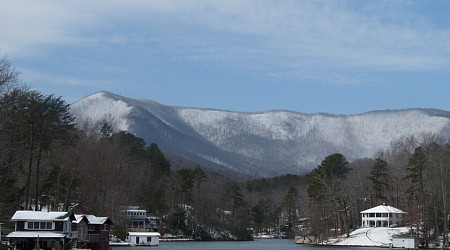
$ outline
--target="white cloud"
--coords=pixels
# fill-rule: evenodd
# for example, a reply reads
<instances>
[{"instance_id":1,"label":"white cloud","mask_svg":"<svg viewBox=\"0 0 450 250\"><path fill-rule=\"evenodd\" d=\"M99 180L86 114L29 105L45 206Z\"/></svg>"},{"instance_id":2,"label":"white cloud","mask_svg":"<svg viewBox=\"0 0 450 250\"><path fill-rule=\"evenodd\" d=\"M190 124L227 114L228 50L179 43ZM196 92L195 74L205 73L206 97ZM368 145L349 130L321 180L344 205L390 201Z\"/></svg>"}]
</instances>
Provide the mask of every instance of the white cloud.
<instances>
[{"instance_id":1,"label":"white cloud","mask_svg":"<svg viewBox=\"0 0 450 250\"><path fill-rule=\"evenodd\" d=\"M197 62L211 62L240 70L259 71L266 70L268 75L273 74L274 67L294 76L310 77L318 72L347 69L362 70L392 70L399 71L441 69L449 67L450 39L449 29L444 30L437 28L424 17L408 10L407 6L392 2L302 1L244 1L238 0L216 1L95 1L11 1L5 2L0 10L0 37L2 52L14 56L35 56L54 46L76 46L81 44L91 46L110 44L128 46L144 46L150 41L171 52L175 60L191 60Z\"/></svg>"},{"instance_id":2,"label":"white cloud","mask_svg":"<svg viewBox=\"0 0 450 250\"><path fill-rule=\"evenodd\" d=\"M16 57L26 57L40 55L45 52L42 48L58 45L71 45L85 42L87 38L81 35L86 29L85 24L89 22L92 18L81 11L77 8L73 8L64 2L46 1L30 1L5 1L0 9L0 41L2 41L0 45L3 51Z\"/></svg>"},{"instance_id":3,"label":"white cloud","mask_svg":"<svg viewBox=\"0 0 450 250\"><path fill-rule=\"evenodd\" d=\"M254 63L253 57L261 63L265 62L271 65L288 65L314 70L318 68L335 69L347 68L385 70L423 70L447 68L450 36L449 30L440 30L427 21L424 16L419 16L415 13L402 12L402 6L396 3L380 2L380 6L362 3L358 6L351 6L343 1L285 1L281 3L276 1L226 1L204 2L192 1L190 5L184 5L182 9L178 5L147 6L150 11L169 13L166 18L183 25L187 23L202 31L198 34L192 34L191 39L182 39L186 37L168 37L176 42L164 41L180 49L192 50L192 56L196 61L200 58L215 60L233 61L237 58L248 57L248 64ZM215 37L207 32L223 32L227 36L237 36L245 42L240 43L232 38L225 39L225 44L219 45ZM180 45L184 40L190 43ZM247 44L244 39L251 39ZM182 53L189 54L189 50Z\"/></svg>"},{"instance_id":4,"label":"white cloud","mask_svg":"<svg viewBox=\"0 0 450 250\"><path fill-rule=\"evenodd\" d=\"M51 89L63 86L83 87L92 86L96 86L101 87L116 85L118 84L118 82L97 80L81 79L78 77L71 77L64 75L47 74L42 72L27 68L21 68L20 71L24 78L25 82L33 84L37 82L42 84L38 85L44 85Z\"/></svg>"}]
</instances>

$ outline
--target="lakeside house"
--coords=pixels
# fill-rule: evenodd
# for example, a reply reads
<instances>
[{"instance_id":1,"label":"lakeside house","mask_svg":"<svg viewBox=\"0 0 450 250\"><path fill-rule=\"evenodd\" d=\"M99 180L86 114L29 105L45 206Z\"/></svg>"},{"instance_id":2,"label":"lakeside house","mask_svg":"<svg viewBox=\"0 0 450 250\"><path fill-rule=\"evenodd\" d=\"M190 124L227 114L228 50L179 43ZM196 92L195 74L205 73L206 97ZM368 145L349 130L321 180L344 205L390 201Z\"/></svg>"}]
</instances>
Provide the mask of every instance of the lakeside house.
<instances>
[{"instance_id":1,"label":"lakeside house","mask_svg":"<svg viewBox=\"0 0 450 250\"><path fill-rule=\"evenodd\" d=\"M72 229L78 232L78 237L76 246L83 249L100 250L109 250L109 246L110 228L113 223L109 217L98 217L93 215L77 214L75 216L76 219L73 224Z\"/></svg>"},{"instance_id":2,"label":"lakeside house","mask_svg":"<svg viewBox=\"0 0 450 250\"><path fill-rule=\"evenodd\" d=\"M122 213L126 220L126 227L128 231L143 232L147 231L154 232L160 231L165 229L165 224L164 219L159 217L153 216L146 210L142 209L138 206L128 206L122 208Z\"/></svg>"},{"instance_id":3,"label":"lakeside house","mask_svg":"<svg viewBox=\"0 0 450 250\"><path fill-rule=\"evenodd\" d=\"M38 247L40 249L67 249L67 247L77 239L77 232L72 230L72 223L75 219L73 212L61 212L49 211L46 208L41 211L32 211L26 210L18 211L17 210L10 220L15 223L15 231L8 234L7 236L13 243L16 249L33 249Z\"/></svg>"},{"instance_id":4,"label":"lakeside house","mask_svg":"<svg viewBox=\"0 0 450 250\"><path fill-rule=\"evenodd\" d=\"M47 207L43 207L42 211L20 210L15 212L11 219L15 224L15 230L7 235L7 236L13 244L15 249L58 249L62 250L76 247L94 250L109 250L109 244L110 227L114 223L107 217L97 217L93 215L75 214L71 211L67 212L55 211L49 211Z\"/></svg>"},{"instance_id":5,"label":"lakeside house","mask_svg":"<svg viewBox=\"0 0 450 250\"><path fill-rule=\"evenodd\" d=\"M146 220L147 216L147 211L143 209L140 209L139 206L129 206L123 208L122 213L124 216L126 220L126 226L128 230L139 231L143 231L148 229L149 227L148 221Z\"/></svg>"},{"instance_id":6,"label":"lakeside house","mask_svg":"<svg viewBox=\"0 0 450 250\"><path fill-rule=\"evenodd\" d=\"M362 227L394 227L403 226L404 222L404 216L405 212L397 208L386 205L388 204L384 204L376 207L365 210L361 212L362 223Z\"/></svg>"}]
</instances>

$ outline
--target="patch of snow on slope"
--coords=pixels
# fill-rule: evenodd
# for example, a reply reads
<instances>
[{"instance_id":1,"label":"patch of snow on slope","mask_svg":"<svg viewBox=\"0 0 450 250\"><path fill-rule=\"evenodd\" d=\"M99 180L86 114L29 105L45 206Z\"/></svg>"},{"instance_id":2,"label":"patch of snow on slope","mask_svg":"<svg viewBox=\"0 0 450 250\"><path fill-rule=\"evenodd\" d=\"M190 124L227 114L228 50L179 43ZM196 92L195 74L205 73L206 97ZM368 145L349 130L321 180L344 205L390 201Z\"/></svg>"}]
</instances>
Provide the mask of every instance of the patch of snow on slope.
<instances>
[{"instance_id":1,"label":"patch of snow on slope","mask_svg":"<svg viewBox=\"0 0 450 250\"><path fill-rule=\"evenodd\" d=\"M205 138L219 146L226 145L231 140L242 135L252 135L275 140L301 140L306 134L313 134L316 139L325 141L337 147L346 146L360 148L363 157L371 157L377 150L388 148L392 141L406 135L419 135L425 133L436 134L449 123L449 119L444 117L432 116L417 110L410 110L394 112L376 112L350 116L335 116L323 114L305 115L299 113L282 111L259 113L241 113L215 110L181 109L179 113L180 117L196 131Z\"/></svg>"},{"instance_id":2,"label":"patch of snow on slope","mask_svg":"<svg viewBox=\"0 0 450 250\"><path fill-rule=\"evenodd\" d=\"M305 116L292 112L282 112L250 113L243 113L215 110L209 110L191 109L187 108L179 110L179 116L196 131L211 141L220 145L227 141L227 138L238 136L242 134L251 135L255 135L264 138L279 140L288 140L297 138L305 134L310 130L310 126L304 126Z\"/></svg>"},{"instance_id":3,"label":"patch of snow on slope","mask_svg":"<svg viewBox=\"0 0 450 250\"><path fill-rule=\"evenodd\" d=\"M191 127L200 135L217 145L221 145L227 141L231 137L238 135L242 130L242 115L239 113L215 110L207 110L184 108L186 109L179 109L178 114L183 120L187 124Z\"/></svg>"},{"instance_id":4,"label":"patch of snow on slope","mask_svg":"<svg viewBox=\"0 0 450 250\"><path fill-rule=\"evenodd\" d=\"M71 112L76 118L76 122L80 124L84 122L95 122L105 120L108 122L112 122L115 129L122 131L128 131L129 126L127 116L132 108L131 106L121 100L119 100L109 97L107 93L99 92L81 100L73 104L71 108Z\"/></svg>"},{"instance_id":5,"label":"patch of snow on slope","mask_svg":"<svg viewBox=\"0 0 450 250\"><path fill-rule=\"evenodd\" d=\"M237 169L230 165L225 162L224 162L219 159L215 157L211 157L213 156L203 154L202 157L202 158L207 160L211 162L228 168L233 170L237 171Z\"/></svg>"},{"instance_id":6,"label":"patch of snow on slope","mask_svg":"<svg viewBox=\"0 0 450 250\"><path fill-rule=\"evenodd\" d=\"M350 233L350 237L342 236L338 238L334 238L329 240L326 244L334 245L347 246L389 246L392 242L392 238L397 235L404 234L409 232L409 228L405 227L393 228L379 227L377 228L361 228L354 231Z\"/></svg>"},{"instance_id":7,"label":"patch of snow on slope","mask_svg":"<svg viewBox=\"0 0 450 250\"><path fill-rule=\"evenodd\" d=\"M372 157L378 150L390 148L391 142L403 137L413 136L420 137L423 133L448 137L450 133L450 112L445 111L416 109L391 111L377 111L354 115L308 114L289 111L274 111L247 113L217 110L166 106L149 100L137 100L119 96L111 93L99 92L72 104L71 113L77 118L76 122L83 128L86 123L97 125L104 120L111 122L115 131L125 130L145 139L156 128L158 135L151 141L162 145L173 139L174 146L166 145L166 150L174 150L174 153L186 154L185 157L200 158L210 162L230 168L234 166L238 169L245 169L251 172L259 171L274 175L278 169L284 173L293 173L316 166L327 155L337 152L344 154L349 160L365 157ZM211 148L209 158L201 154L202 148ZM244 162L240 165L236 162L239 157L255 163L254 165ZM198 148L189 148L194 144ZM223 151L228 154L218 154Z\"/></svg>"},{"instance_id":8,"label":"patch of snow on slope","mask_svg":"<svg viewBox=\"0 0 450 250\"><path fill-rule=\"evenodd\" d=\"M358 139L360 145L366 149L376 149L387 148L392 140L400 137L400 135L412 135L419 136L424 133L439 134L440 130L449 124L449 118L434 116L430 116L423 112L416 110L408 110L401 112L380 112L368 113L356 116L350 116L346 118L351 126L349 129L353 132L354 138Z\"/></svg>"}]
</instances>

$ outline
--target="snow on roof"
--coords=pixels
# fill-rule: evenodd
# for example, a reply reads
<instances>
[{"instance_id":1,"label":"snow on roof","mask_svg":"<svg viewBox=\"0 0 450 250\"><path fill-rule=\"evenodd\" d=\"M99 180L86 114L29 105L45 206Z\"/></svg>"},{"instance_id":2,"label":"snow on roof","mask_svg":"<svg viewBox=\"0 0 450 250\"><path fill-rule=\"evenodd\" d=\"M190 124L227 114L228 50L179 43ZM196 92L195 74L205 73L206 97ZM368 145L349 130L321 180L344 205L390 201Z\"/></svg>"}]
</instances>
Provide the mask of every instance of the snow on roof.
<instances>
[{"instance_id":1,"label":"snow on roof","mask_svg":"<svg viewBox=\"0 0 450 250\"><path fill-rule=\"evenodd\" d=\"M365 210L359 213L395 213L393 214L405 213L405 212L401 210L394 207L392 207L388 205L379 205L379 206Z\"/></svg>"},{"instance_id":2,"label":"snow on roof","mask_svg":"<svg viewBox=\"0 0 450 250\"><path fill-rule=\"evenodd\" d=\"M85 218L87 219L89 224L105 224L105 222L107 222L109 218L107 217L99 217L92 215L77 214L75 215L76 221L76 223L80 223L84 217Z\"/></svg>"},{"instance_id":3,"label":"snow on roof","mask_svg":"<svg viewBox=\"0 0 450 250\"><path fill-rule=\"evenodd\" d=\"M127 209L122 211L127 212L137 212L146 213L147 211L143 209Z\"/></svg>"},{"instance_id":4,"label":"snow on roof","mask_svg":"<svg viewBox=\"0 0 450 250\"><path fill-rule=\"evenodd\" d=\"M48 211L50 212L44 211L35 211L19 210L21 211L16 211L14 215L12 216L11 221L29 220L38 221L68 221L71 214L71 212L64 212Z\"/></svg>"},{"instance_id":5,"label":"snow on roof","mask_svg":"<svg viewBox=\"0 0 450 250\"><path fill-rule=\"evenodd\" d=\"M88 220L90 224L103 224L110 218L106 217L97 217L93 215L86 215L86 217Z\"/></svg>"},{"instance_id":6,"label":"snow on roof","mask_svg":"<svg viewBox=\"0 0 450 250\"><path fill-rule=\"evenodd\" d=\"M133 236L159 236L161 235L157 232L128 232L128 235Z\"/></svg>"},{"instance_id":7,"label":"snow on roof","mask_svg":"<svg viewBox=\"0 0 450 250\"><path fill-rule=\"evenodd\" d=\"M75 220L77 224L81 222L84 217L84 215L82 214L75 214L74 217L75 215Z\"/></svg>"},{"instance_id":8,"label":"snow on roof","mask_svg":"<svg viewBox=\"0 0 450 250\"><path fill-rule=\"evenodd\" d=\"M38 238L36 237L43 238L64 238L65 236L65 234L53 232L41 231L14 231L16 232L12 232L7 235L8 238Z\"/></svg>"}]
</instances>

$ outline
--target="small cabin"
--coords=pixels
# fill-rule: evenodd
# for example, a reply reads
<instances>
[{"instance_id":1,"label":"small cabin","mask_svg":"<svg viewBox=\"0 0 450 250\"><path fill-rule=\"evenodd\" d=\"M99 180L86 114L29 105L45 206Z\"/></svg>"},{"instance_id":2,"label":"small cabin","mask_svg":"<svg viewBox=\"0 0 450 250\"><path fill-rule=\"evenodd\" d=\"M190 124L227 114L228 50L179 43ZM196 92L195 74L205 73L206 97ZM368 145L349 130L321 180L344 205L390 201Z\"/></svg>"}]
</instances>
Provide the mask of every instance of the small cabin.
<instances>
[{"instance_id":1,"label":"small cabin","mask_svg":"<svg viewBox=\"0 0 450 250\"><path fill-rule=\"evenodd\" d=\"M385 204L372 208L371 208L361 212L362 222L362 227L392 227L403 226L404 222L403 221L405 212L401 210L394 207L389 206L386 204Z\"/></svg>"},{"instance_id":2,"label":"small cabin","mask_svg":"<svg viewBox=\"0 0 450 250\"><path fill-rule=\"evenodd\" d=\"M129 232L125 240L127 242L128 242L133 245L144 246L158 246L159 244L159 240L160 234L156 232Z\"/></svg>"}]
</instances>

